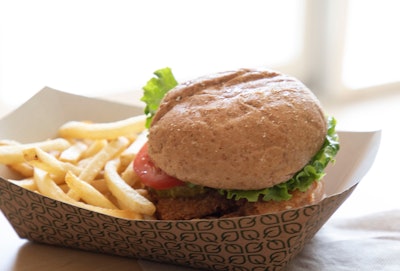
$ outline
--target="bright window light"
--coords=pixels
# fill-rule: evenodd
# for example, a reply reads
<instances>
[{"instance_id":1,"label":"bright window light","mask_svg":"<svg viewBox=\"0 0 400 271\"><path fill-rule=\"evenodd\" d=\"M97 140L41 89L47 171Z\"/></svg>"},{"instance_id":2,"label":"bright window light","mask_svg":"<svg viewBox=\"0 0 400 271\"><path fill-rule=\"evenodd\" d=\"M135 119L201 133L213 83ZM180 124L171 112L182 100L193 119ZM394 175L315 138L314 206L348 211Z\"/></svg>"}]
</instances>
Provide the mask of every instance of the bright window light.
<instances>
[{"instance_id":1,"label":"bright window light","mask_svg":"<svg viewBox=\"0 0 400 271\"><path fill-rule=\"evenodd\" d=\"M16 0L3 3L0 10L2 49L0 99L9 104L19 104L31 96L45 86L69 92L91 96L104 95L138 89L145 84L155 70L167 66L171 67L180 81L208 73L241 67L271 67L290 64L301 52L302 45L303 11L303 1L292 0L284 1L267 1L261 0L245 1L227 0L179 1L175 0L167 1L101 1L53 1L49 0L27 1Z\"/></svg>"},{"instance_id":2,"label":"bright window light","mask_svg":"<svg viewBox=\"0 0 400 271\"><path fill-rule=\"evenodd\" d=\"M400 1L394 0L384 0L380 1L370 0L349 0L348 25L345 40L345 47L343 67L343 81L346 86L351 89L355 89L400 81L400 37L399 33L400 19L399 13L400 9Z\"/></svg>"}]
</instances>

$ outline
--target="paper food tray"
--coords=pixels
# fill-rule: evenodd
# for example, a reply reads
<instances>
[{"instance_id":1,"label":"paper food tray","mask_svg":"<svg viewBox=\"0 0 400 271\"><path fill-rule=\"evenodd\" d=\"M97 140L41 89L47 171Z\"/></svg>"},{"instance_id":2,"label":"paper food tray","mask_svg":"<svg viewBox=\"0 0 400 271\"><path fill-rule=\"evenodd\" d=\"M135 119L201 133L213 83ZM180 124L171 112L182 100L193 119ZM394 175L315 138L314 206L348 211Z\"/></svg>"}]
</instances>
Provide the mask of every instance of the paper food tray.
<instances>
[{"instance_id":1,"label":"paper food tray","mask_svg":"<svg viewBox=\"0 0 400 271\"><path fill-rule=\"evenodd\" d=\"M22 188L7 181L12 176L6 167L0 167L0 208L19 236L35 242L121 256L210 270L282 270L293 257L295 257L336 210L349 196L372 165L380 143L381 131L356 132L339 131L341 148L336 159L336 164L329 167L325 178L327 197L317 204L272 214L222 219L205 219L185 221L125 220L93 212L60 202ZM90 120L100 122L112 121L143 113L142 108L64 93L46 87L26 103L0 121L0 139L13 139L26 143L54 137L58 126L70 120Z\"/></svg>"}]
</instances>

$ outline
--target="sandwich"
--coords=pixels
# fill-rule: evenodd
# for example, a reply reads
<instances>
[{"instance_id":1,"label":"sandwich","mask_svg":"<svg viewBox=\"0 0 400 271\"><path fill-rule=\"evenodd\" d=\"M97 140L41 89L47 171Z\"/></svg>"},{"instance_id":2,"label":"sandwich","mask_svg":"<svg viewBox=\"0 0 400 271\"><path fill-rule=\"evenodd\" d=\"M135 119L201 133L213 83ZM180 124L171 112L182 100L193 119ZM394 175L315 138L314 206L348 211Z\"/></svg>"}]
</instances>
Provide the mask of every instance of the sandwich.
<instances>
[{"instance_id":1,"label":"sandwich","mask_svg":"<svg viewBox=\"0 0 400 271\"><path fill-rule=\"evenodd\" d=\"M313 204L321 200L325 195L323 180L324 170L329 163L333 162L339 149L339 142L335 127L336 123L335 118L325 115L320 102L310 89L297 79L279 72L266 69L240 69L212 74L178 84L169 67L155 72L156 78L152 78L144 88L144 95L142 99L146 104L145 112L148 117L148 139L136 157L133 163L134 170L148 191L149 199L156 205L156 218L163 220L180 220L245 216L277 212Z\"/></svg>"}]
</instances>

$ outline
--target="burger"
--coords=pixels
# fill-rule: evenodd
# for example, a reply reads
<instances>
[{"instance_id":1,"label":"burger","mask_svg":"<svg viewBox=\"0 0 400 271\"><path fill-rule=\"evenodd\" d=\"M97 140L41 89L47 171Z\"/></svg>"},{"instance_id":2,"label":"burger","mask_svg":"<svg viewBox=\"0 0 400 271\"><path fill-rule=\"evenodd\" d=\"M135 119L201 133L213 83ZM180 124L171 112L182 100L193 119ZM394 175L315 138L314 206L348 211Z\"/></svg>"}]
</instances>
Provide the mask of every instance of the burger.
<instances>
[{"instance_id":1,"label":"burger","mask_svg":"<svg viewBox=\"0 0 400 271\"><path fill-rule=\"evenodd\" d=\"M155 72L156 78L152 78L144 88L143 100L147 103L145 112L148 116L148 139L136 157L133 165L136 173L148 191L148 197L156 205L156 218L163 220L180 220L245 216L276 212L308 205L318 202L325 196L323 178L325 168L334 158L339 149L338 137L335 130L335 119L325 114L318 99L302 82L295 78L275 71L264 69L240 69L208 75L179 84L175 80L170 69L166 68Z\"/></svg>"}]
</instances>

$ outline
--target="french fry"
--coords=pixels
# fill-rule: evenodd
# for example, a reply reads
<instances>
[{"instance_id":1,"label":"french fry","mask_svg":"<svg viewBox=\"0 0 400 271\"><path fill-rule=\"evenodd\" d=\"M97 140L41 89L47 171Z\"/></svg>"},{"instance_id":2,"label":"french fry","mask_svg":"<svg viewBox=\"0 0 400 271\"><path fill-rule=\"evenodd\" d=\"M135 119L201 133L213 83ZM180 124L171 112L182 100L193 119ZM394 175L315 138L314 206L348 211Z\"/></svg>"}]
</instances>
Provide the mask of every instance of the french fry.
<instances>
[{"instance_id":1,"label":"french fry","mask_svg":"<svg viewBox=\"0 0 400 271\"><path fill-rule=\"evenodd\" d=\"M113 204L101 193L88 183L82 180L76 176L71 172L68 172L65 179L66 182L70 188L71 189L77 191L80 196L81 199L87 203L96 206L111 209L117 209L117 207Z\"/></svg>"},{"instance_id":2,"label":"french fry","mask_svg":"<svg viewBox=\"0 0 400 271\"><path fill-rule=\"evenodd\" d=\"M128 165L125 169L120 175L123 180L130 186L136 189L141 188L143 188L143 186L137 174L135 173L132 165Z\"/></svg>"},{"instance_id":3,"label":"french fry","mask_svg":"<svg viewBox=\"0 0 400 271\"><path fill-rule=\"evenodd\" d=\"M62 189L62 192L63 190L65 194L66 193L69 191L70 191L70 190L69 186L65 183L57 185Z\"/></svg>"},{"instance_id":4,"label":"french fry","mask_svg":"<svg viewBox=\"0 0 400 271\"><path fill-rule=\"evenodd\" d=\"M8 180L11 182L19 186L29 190L33 191L37 190L37 187L35 182L33 178L31 177L32 178L28 178L20 180Z\"/></svg>"},{"instance_id":5,"label":"french fry","mask_svg":"<svg viewBox=\"0 0 400 271\"><path fill-rule=\"evenodd\" d=\"M24 177L29 177L33 176L33 167L26 162L24 162L20 163L12 164L8 165L10 169L11 169L19 174Z\"/></svg>"},{"instance_id":6,"label":"french fry","mask_svg":"<svg viewBox=\"0 0 400 271\"><path fill-rule=\"evenodd\" d=\"M111 160L115 156L123 150L130 142L124 137L119 137L112 141L93 157L93 158L80 174L79 178L85 181L90 183L99 173L104 167L107 161Z\"/></svg>"},{"instance_id":7,"label":"french fry","mask_svg":"<svg viewBox=\"0 0 400 271\"><path fill-rule=\"evenodd\" d=\"M60 127L59 131L59 135L64 138L75 138L98 139L115 139L122 136L126 137L130 137L142 131L145 123L146 115L141 115L113 122L103 123L92 123L75 121L71 121L66 123Z\"/></svg>"},{"instance_id":8,"label":"french fry","mask_svg":"<svg viewBox=\"0 0 400 271\"><path fill-rule=\"evenodd\" d=\"M22 144L13 140L0 140L0 164L4 164L24 178L20 180L10 180L10 182L53 199L95 212L126 219L153 219L155 208L154 204L147 199L147 193L133 169L132 162L142 146L147 140L147 132L144 128L145 116L140 116L113 122L105 123L69 122L59 128L59 138L26 144Z\"/></svg>"},{"instance_id":9,"label":"french fry","mask_svg":"<svg viewBox=\"0 0 400 271\"><path fill-rule=\"evenodd\" d=\"M24 151L24 156L26 160L31 166L39 168L48 172L53 175L53 177L56 181L57 184L63 183L67 172L71 171L75 174L80 174L81 170L77 167L69 163L63 162L59 160L53 156L39 148L32 149L28 149Z\"/></svg>"},{"instance_id":10,"label":"french fry","mask_svg":"<svg viewBox=\"0 0 400 271\"><path fill-rule=\"evenodd\" d=\"M136 219L143 219L143 215L139 213L133 212L129 210L113 209L108 209L91 205L82 203L83 202L77 202L73 203L73 204L81 208L82 208L107 215L125 219L135 220ZM148 216L147 219L152 219L152 217Z\"/></svg>"},{"instance_id":11,"label":"french fry","mask_svg":"<svg viewBox=\"0 0 400 271\"><path fill-rule=\"evenodd\" d=\"M116 159L108 162L105 166L105 177L108 187L111 192L118 200L121 204L123 208L148 215L153 215L155 211L155 207L154 204L140 194L134 189L125 182L118 174L117 169L119 165L119 161Z\"/></svg>"},{"instance_id":12,"label":"french fry","mask_svg":"<svg viewBox=\"0 0 400 271\"><path fill-rule=\"evenodd\" d=\"M69 147L70 143L65 139L61 138L56 138L58 139L48 140L41 142L32 143L15 145L6 145L0 146L0 164L13 164L20 163L25 161L24 154L23 155L24 150L35 148L39 148L45 151L54 150L63 150Z\"/></svg>"},{"instance_id":13,"label":"french fry","mask_svg":"<svg viewBox=\"0 0 400 271\"><path fill-rule=\"evenodd\" d=\"M142 147L147 141L147 139L148 133L146 129L145 131L141 132L137 137L130 145L130 146L123 151L120 156L121 164L121 168L126 168L134 159L139 151Z\"/></svg>"},{"instance_id":14,"label":"french fry","mask_svg":"<svg viewBox=\"0 0 400 271\"><path fill-rule=\"evenodd\" d=\"M88 145L87 145L82 142L78 141L73 144L68 148L63 151L60 155L59 159L64 162L76 163L87 149L88 147Z\"/></svg>"},{"instance_id":15,"label":"french fry","mask_svg":"<svg viewBox=\"0 0 400 271\"><path fill-rule=\"evenodd\" d=\"M58 201L67 202L71 202L72 199L66 195L63 191L51 178L48 172L38 168L34 168L34 179L40 193L50 198L60 200Z\"/></svg>"},{"instance_id":16,"label":"french fry","mask_svg":"<svg viewBox=\"0 0 400 271\"><path fill-rule=\"evenodd\" d=\"M71 189L69 189L66 194L71 198L75 200L75 201L79 201L81 198L81 196L79 192L75 190Z\"/></svg>"},{"instance_id":17,"label":"french fry","mask_svg":"<svg viewBox=\"0 0 400 271\"><path fill-rule=\"evenodd\" d=\"M63 191L50 177L48 173L44 171L39 169L35 169L34 174L34 179L39 189L40 193L50 198L74 205L78 207L116 217L127 219L141 219L143 216L137 213L127 210L108 209L91 205L76 201L63 192Z\"/></svg>"},{"instance_id":18,"label":"french fry","mask_svg":"<svg viewBox=\"0 0 400 271\"><path fill-rule=\"evenodd\" d=\"M94 156L97 153L105 147L108 143L109 142L105 139L100 139L102 140L96 140L91 142L86 150L82 155L81 160L83 160L86 158Z\"/></svg>"}]
</instances>

